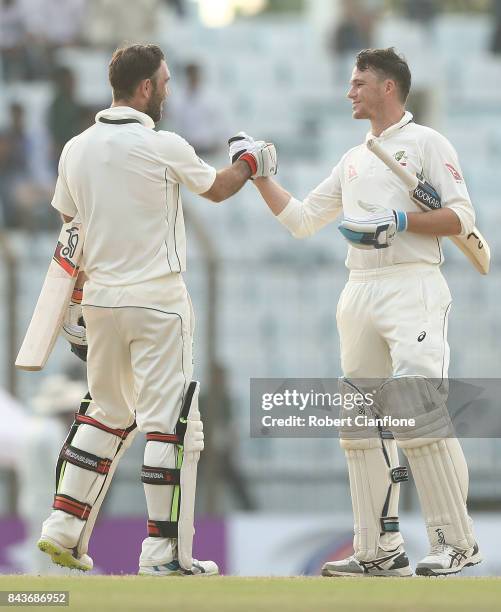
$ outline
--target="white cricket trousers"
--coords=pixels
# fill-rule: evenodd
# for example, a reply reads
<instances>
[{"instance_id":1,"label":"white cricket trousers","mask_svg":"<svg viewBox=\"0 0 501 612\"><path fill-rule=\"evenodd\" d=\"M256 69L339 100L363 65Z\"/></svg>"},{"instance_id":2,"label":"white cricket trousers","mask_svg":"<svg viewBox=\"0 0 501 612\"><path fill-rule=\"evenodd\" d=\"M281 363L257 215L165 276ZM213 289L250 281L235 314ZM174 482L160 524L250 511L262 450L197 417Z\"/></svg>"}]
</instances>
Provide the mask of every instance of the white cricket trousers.
<instances>
[{"instance_id":1,"label":"white cricket trousers","mask_svg":"<svg viewBox=\"0 0 501 612\"><path fill-rule=\"evenodd\" d=\"M175 288L178 295L173 297L170 307L165 309L138 307L109 308L89 306L83 307L89 338L88 364L87 368L89 389L92 399L88 415L106 423L111 427L121 428L132 424L135 415L139 431L168 433L174 430L180 412L182 400L193 373L192 344L194 319L188 294L184 284Z\"/></svg>"},{"instance_id":2,"label":"white cricket trousers","mask_svg":"<svg viewBox=\"0 0 501 612\"><path fill-rule=\"evenodd\" d=\"M423 376L433 379L447 377L449 361L449 349L447 341L447 320L451 302L450 292L438 267L422 264L406 264L377 269L351 272L347 283L340 297L337 310L337 320L340 339L341 364L344 376L356 384L365 379L378 379L377 386L390 376ZM399 465L397 446L394 440L383 440L382 448L374 447L374 440L358 439L353 446L349 440L341 439L348 463L354 519L354 551L362 560L372 560L381 554L377 550L393 551L404 542L399 530L380 531L381 517L390 517L398 522L399 484L391 483L387 471ZM366 492L370 492L371 504L367 503Z\"/></svg>"},{"instance_id":3,"label":"white cricket trousers","mask_svg":"<svg viewBox=\"0 0 501 612\"><path fill-rule=\"evenodd\" d=\"M146 433L155 432L169 434L175 431L185 394L193 374L192 346L194 318L190 299L181 275L174 275L167 280L163 302L159 307L128 306L112 307L84 305L83 310L87 328L88 348L87 370L89 390L92 399L85 414L112 429L126 429L136 420L139 431ZM104 477L68 464L58 491L92 506ZM81 519L56 509L44 523L43 533L52 537L65 546L72 548L77 544L85 525ZM73 442L77 447L101 457L113 457L118 443L116 436L87 425L80 425ZM172 487L144 485L149 517L158 520L167 520L171 507ZM152 565L168 562L175 557L175 540L148 537L144 540L141 559ZM151 441L145 445L144 465L172 468L176 465L174 445ZM138 465L138 486L140 470Z\"/></svg>"},{"instance_id":4,"label":"white cricket trousers","mask_svg":"<svg viewBox=\"0 0 501 612\"><path fill-rule=\"evenodd\" d=\"M341 294L337 309L337 321L340 340L341 364L344 377L351 378L386 378L390 376L414 375L437 379L447 378L449 362L449 347L447 341L447 324L451 303L451 296L447 284L438 267L426 264L403 264L384 268L350 272L349 279Z\"/></svg>"}]
</instances>

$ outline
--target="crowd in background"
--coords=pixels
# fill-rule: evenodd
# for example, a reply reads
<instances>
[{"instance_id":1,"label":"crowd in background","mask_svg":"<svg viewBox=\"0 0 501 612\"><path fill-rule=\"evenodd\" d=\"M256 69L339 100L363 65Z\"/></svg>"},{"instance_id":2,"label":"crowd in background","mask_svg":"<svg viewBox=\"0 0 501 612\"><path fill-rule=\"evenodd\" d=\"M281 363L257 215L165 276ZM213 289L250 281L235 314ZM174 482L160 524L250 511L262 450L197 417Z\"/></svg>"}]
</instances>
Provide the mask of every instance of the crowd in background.
<instances>
[{"instance_id":1,"label":"crowd in background","mask_svg":"<svg viewBox=\"0 0 501 612\"><path fill-rule=\"evenodd\" d=\"M59 222L48 206L53 189L59 155L66 141L92 124L96 109L82 104L76 93L76 75L65 65L59 65L60 49L72 47L110 52L125 41L152 42L158 25L160 10L168 10L177 20L187 17L187 0L133 0L124 11L122 0L0 0L0 84L6 95L0 108L0 223L5 227L31 230L56 228ZM224 107L218 110L221 100L210 99L204 90L200 67L192 64L184 69L185 90L172 100L169 119L174 119L173 128L195 145L201 155L214 153L218 148L217 140L227 138L224 128ZM387 9L389 0L339 0L339 9L327 43L335 57L352 56L354 52L373 45L375 28ZM45 121L35 123L27 117L26 100L19 92L11 96L8 91L20 84L45 83L50 89L48 106L44 113ZM443 8L443 4L437 0L400 0L398 4L401 15L429 29ZM501 53L501 0L490 0L492 19L492 39L485 44L493 53Z\"/></svg>"},{"instance_id":2,"label":"crowd in background","mask_svg":"<svg viewBox=\"0 0 501 612\"><path fill-rule=\"evenodd\" d=\"M122 0L6 0L0 0L0 86L6 95L0 113L0 225L10 229L54 229L60 222L48 206L52 194L59 156L64 145L68 140L91 124L96 110L81 103L76 94L76 76L69 67L59 64L60 49L75 47L111 51L125 41L150 42L163 4L178 18L184 18L186 11L185 0L133 0L124 11ZM27 84L44 84L50 88L49 104L44 113L45 121L36 125L27 117L26 90L19 90L17 86Z\"/></svg>"}]
</instances>

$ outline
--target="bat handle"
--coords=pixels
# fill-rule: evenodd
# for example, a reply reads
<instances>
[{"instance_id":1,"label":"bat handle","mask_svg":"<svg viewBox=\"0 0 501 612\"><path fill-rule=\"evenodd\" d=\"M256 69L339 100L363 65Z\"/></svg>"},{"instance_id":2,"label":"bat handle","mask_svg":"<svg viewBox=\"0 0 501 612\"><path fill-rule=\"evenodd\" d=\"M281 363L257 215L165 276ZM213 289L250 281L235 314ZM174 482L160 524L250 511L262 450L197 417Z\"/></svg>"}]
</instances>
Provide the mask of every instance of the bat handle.
<instances>
[{"instance_id":1,"label":"bat handle","mask_svg":"<svg viewBox=\"0 0 501 612\"><path fill-rule=\"evenodd\" d=\"M401 179L411 194L419 184L419 180L416 175L405 168L393 157L374 139L371 138L366 141L367 148L372 152L392 171Z\"/></svg>"}]
</instances>

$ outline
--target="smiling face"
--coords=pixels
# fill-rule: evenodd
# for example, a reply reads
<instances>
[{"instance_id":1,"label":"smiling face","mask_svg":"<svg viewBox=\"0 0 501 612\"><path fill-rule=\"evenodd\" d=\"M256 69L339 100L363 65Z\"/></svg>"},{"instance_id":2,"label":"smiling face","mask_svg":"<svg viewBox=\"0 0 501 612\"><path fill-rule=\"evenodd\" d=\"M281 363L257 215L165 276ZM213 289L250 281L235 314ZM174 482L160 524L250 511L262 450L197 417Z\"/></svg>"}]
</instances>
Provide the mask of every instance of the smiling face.
<instances>
[{"instance_id":1,"label":"smiling face","mask_svg":"<svg viewBox=\"0 0 501 612\"><path fill-rule=\"evenodd\" d=\"M355 67L352 73L352 77L350 83L350 88L346 97L352 101L352 115L354 119L367 119L372 120L381 114L384 108L388 96L395 87L395 83L390 79L384 79L375 71L371 69L361 70Z\"/></svg>"}]
</instances>

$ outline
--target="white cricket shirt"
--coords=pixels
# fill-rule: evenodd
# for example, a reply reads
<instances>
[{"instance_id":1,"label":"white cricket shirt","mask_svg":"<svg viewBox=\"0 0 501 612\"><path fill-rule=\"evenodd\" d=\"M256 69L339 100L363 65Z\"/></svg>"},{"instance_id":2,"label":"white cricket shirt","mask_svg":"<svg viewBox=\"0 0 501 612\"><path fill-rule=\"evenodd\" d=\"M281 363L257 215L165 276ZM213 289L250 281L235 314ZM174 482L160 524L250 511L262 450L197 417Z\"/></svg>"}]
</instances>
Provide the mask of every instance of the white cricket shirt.
<instances>
[{"instance_id":1,"label":"white cricket shirt","mask_svg":"<svg viewBox=\"0 0 501 612\"><path fill-rule=\"evenodd\" d=\"M277 219L297 238L309 236L336 219L341 212L352 217L364 217L368 214L357 204L359 200L392 209L410 212L422 212L417 204L413 202L405 185L383 162L367 149L364 143L348 151L334 168L330 176L318 186L301 202L293 197ZM457 153L446 138L431 128L415 124L411 113L406 112L401 121L385 130L376 140L394 157L411 172L420 173L437 190L442 200L442 206L452 209L459 217L463 235L470 233L475 223L475 214L460 169ZM385 249L363 250L349 246L346 264L349 269L370 269L408 263L426 263L440 265L443 261L441 238L405 232L397 235L391 247ZM375 138L370 131L366 138Z\"/></svg>"},{"instance_id":2,"label":"white cricket shirt","mask_svg":"<svg viewBox=\"0 0 501 612\"><path fill-rule=\"evenodd\" d=\"M62 152L59 164L59 173L52 205L60 212L70 216L78 214L82 221L85 233L82 266L89 278L84 291L84 304L115 306L126 305L132 300L137 305L151 305L157 290L168 275L184 271L186 267L186 241L180 190L180 183L196 194L207 192L215 180L216 170L197 157L193 148L181 137L169 131L153 131L154 123L150 116L129 107L112 107L99 112L94 125L68 142Z\"/></svg>"}]
</instances>

